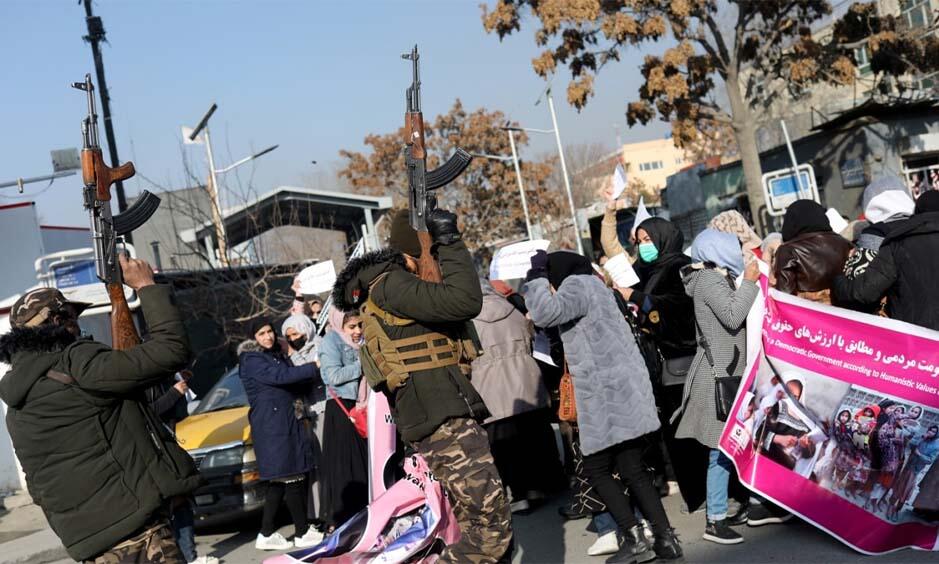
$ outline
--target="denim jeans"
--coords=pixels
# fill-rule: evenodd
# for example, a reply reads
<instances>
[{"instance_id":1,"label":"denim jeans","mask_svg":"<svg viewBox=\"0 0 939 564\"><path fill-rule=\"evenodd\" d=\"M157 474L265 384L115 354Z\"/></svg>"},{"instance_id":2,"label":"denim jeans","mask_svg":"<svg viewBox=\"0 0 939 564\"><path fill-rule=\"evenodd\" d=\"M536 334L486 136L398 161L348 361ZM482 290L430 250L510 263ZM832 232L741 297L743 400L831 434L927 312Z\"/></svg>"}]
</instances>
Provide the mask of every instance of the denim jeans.
<instances>
[{"instance_id":1,"label":"denim jeans","mask_svg":"<svg viewBox=\"0 0 939 564\"><path fill-rule=\"evenodd\" d=\"M173 510L172 519L172 523L175 536L178 545L186 562L192 562L196 560L197 554L194 533L194 520L193 509L190 503L182 503Z\"/></svg>"},{"instance_id":2,"label":"denim jeans","mask_svg":"<svg viewBox=\"0 0 939 564\"><path fill-rule=\"evenodd\" d=\"M592 517L597 536L602 536L610 532L613 532L617 530L617 525L610 513L606 512L598 513Z\"/></svg>"},{"instance_id":3,"label":"denim jeans","mask_svg":"<svg viewBox=\"0 0 939 564\"><path fill-rule=\"evenodd\" d=\"M728 509L728 488L730 475L733 468L731 460L717 449L712 449L709 454L709 460L706 483L707 494L706 499L706 507L707 519L711 521L718 521L726 518Z\"/></svg>"}]
</instances>

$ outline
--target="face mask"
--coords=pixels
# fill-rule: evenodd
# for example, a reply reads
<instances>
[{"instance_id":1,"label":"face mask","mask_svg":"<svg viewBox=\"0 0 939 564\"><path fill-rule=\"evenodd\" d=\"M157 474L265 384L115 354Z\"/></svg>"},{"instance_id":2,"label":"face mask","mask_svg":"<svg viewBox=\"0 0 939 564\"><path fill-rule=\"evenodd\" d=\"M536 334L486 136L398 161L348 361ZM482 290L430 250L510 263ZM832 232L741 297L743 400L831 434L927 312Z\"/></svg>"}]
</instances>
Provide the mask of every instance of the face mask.
<instances>
[{"instance_id":1,"label":"face mask","mask_svg":"<svg viewBox=\"0 0 939 564\"><path fill-rule=\"evenodd\" d=\"M655 261L658 258L659 254L658 250L652 242L639 244L639 255L643 261L651 263Z\"/></svg>"},{"instance_id":2,"label":"face mask","mask_svg":"<svg viewBox=\"0 0 939 564\"><path fill-rule=\"evenodd\" d=\"M301 350L307 342L307 337L303 336L293 340L288 340L288 344L292 347L291 348L297 351Z\"/></svg>"}]
</instances>

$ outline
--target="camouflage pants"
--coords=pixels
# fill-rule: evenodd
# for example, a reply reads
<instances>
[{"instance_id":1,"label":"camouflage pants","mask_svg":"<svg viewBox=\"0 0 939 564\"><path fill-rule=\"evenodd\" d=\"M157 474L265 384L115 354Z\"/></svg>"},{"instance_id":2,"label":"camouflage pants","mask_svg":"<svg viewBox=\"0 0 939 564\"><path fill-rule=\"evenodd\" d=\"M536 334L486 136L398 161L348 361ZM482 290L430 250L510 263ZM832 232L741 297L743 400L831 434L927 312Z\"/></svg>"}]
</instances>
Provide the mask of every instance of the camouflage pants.
<instances>
[{"instance_id":1,"label":"camouflage pants","mask_svg":"<svg viewBox=\"0 0 939 564\"><path fill-rule=\"evenodd\" d=\"M172 528L167 520L163 520L149 526L142 532L122 542L93 559L85 562L96 564L139 564L150 563L173 564L186 564L182 554L177 545Z\"/></svg>"},{"instance_id":2,"label":"camouflage pants","mask_svg":"<svg viewBox=\"0 0 939 564\"><path fill-rule=\"evenodd\" d=\"M491 453L486 432L476 421L466 418L448 420L431 435L415 444L415 448L425 459L430 470L446 489L461 531L460 541L445 548L438 562L494 563L510 556L508 552L512 544L511 514L508 501Z\"/></svg>"}]
</instances>

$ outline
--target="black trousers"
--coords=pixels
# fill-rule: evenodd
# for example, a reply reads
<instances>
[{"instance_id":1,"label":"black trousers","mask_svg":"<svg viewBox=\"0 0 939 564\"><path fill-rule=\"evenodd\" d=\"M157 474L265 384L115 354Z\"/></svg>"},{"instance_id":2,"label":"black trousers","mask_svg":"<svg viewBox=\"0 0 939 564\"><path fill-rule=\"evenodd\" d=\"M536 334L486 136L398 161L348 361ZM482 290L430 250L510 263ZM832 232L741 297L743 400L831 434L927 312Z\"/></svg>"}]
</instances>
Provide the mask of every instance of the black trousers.
<instances>
[{"instance_id":1,"label":"black trousers","mask_svg":"<svg viewBox=\"0 0 939 564\"><path fill-rule=\"evenodd\" d=\"M649 441L658 439L655 435L647 435L618 444L596 453L584 457L584 473L595 490L607 507L620 529L624 532L638 524L630 503L630 497L650 523L654 533L660 534L669 529L670 525L658 492L654 486L652 476L642 462L642 455L649 445ZM622 487L623 483L628 488L629 496L624 493ZM613 476L615 472L619 473L620 481L616 480Z\"/></svg>"},{"instance_id":2,"label":"black trousers","mask_svg":"<svg viewBox=\"0 0 939 564\"><path fill-rule=\"evenodd\" d=\"M276 531L276 524L275 519L282 501L285 500L293 521L296 537L300 537L306 534L308 527L306 507L307 503L306 479L287 483L273 481L268 483L263 512L261 534L268 537Z\"/></svg>"}]
</instances>

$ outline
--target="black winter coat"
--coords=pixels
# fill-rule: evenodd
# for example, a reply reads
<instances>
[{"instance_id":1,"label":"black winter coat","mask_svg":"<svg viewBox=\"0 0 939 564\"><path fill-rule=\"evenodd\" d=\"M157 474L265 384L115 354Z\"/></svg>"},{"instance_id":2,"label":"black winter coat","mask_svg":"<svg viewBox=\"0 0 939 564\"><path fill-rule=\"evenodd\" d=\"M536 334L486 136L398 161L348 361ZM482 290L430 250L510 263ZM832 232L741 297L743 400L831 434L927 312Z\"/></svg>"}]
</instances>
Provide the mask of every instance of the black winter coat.
<instances>
[{"instance_id":1,"label":"black winter coat","mask_svg":"<svg viewBox=\"0 0 939 564\"><path fill-rule=\"evenodd\" d=\"M333 294L334 304L342 310L358 308L369 296L368 290L373 281L381 275L388 273L374 288L371 298L378 307L398 317L418 322L405 326L383 326L389 337L394 340L418 336L432 331L453 335L458 328L472 327L472 321L482 310L482 291L472 258L463 241L448 245L437 245L436 250L443 281L438 284L423 281L405 269L403 255L392 250L377 251L350 261L338 277ZM490 415L481 397L456 365L412 373L407 384L389 395L396 424L403 440L414 443L432 434L442 424L449 419L467 417L482 421Z\"/></svg>"},{"instance_id":2,"label":"black winter coat","mask_svg":"<svg viewBox=\"0 0 939 564\"><path fill-rule=\"evenodd\" d=\"M169 498L190 492L201 483L195 465L149 408L143 391L185 366L191 356L184 326L168 286L154 285L139 290L141 304L150 332L148 341L123 352L89 340L74 341L65 334L40 334L41 329L16 329L0 338L0 360L7 361L12 357L12 369L0 381L0 398L10 406L6 419L15 450L25 472L28 490L72 558L79 561L93 558L132 535L146 523ZM46 376L51 369L70 376L75 383L66 384Z\"/></svg>"},{"instance_id":3,"label":"black winter coat","mask_svg":"<svg viewBox=\"0 0 939 564\"><path fill-rule=\"evenodd\" d=\"M309 383L319 379L319 371L315 363L294 367L280 352L265 352L251 340L239 346L239 374L249 400L249 422L260 476L265 481L307 473L313 465L313 452L309 437L302 420L297 418L294 400L304 397Z\"/></svg>"},{"instance_id":4,"label":"black winter coat","mask_svg":"<svg viewBox=\"0 0 939 564\"><path fill-rule=\"evenodd\" d=\"M914 215L908 219L893 224L878 253L865 271L851 279L841 276L835 279L832 291L834 303L857 302L864 304L875 304L885 293L887 297L886 311L889 317L939 331L939 294L936 290L936 282L939 278L939 211Z\"/></svg>"}]
</instances>

